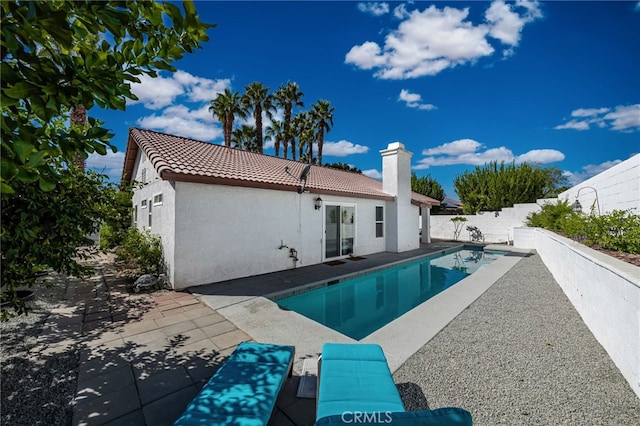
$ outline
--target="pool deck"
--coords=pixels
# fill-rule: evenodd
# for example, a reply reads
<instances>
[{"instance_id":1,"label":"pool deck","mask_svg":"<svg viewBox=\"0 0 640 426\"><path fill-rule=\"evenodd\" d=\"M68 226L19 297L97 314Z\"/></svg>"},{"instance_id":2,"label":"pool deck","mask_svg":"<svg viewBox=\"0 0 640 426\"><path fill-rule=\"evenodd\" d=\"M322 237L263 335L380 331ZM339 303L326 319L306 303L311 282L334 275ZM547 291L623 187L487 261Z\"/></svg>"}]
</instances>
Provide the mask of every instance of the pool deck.
<instances>
[{"instance_id":1,"label":"pool deck","mask_svg":"<svg viewBox=\"0 0 640 426\"><path fill-rule=\"evenodd\" d=\"M358 260L344 259L344 263L333 265L321 264L190 288L191 293L196 295L206 304L245 331L256 341L294 345L298 355L294 364L294 371L300 374L305 357L318 357L325 342L355 342L357 341L295 312L281 308L271 299L277 295L289 293L301 288L312 287L318 283L368 271L418 257L450 250L456 247L462 247L463 243L436 242L424 245L419 249L401 253L379 253L363 256ZM437 295L361 340L364 343L376 343L381 345L387 357L392 373L484 292L516 263L527 250L519 250L505 245L497 247L512 254L500 258L443 292ZM424 319L427 314L431 321L425 323Z\"/></svg>"},{"instance_id":2,"label":"pool deck","mask_svg":"<svg viewBox=\"0 0 640 426\"><path fill-rule=\"evenodd\" d=\"M34 364L25 374L40 374L40 365L46 360L77 359L77 389L72 403L73 425L171 425L237 344L246 340L296 345L295 375L288 379L269 426L311 426L315 418L315 399L295 397L303 359L317 357L324 342L349 342L353 340L293 312L282 310L266 295L451 248L455 243L435 242L415 251L400 254L382 253L332 266L323 264L193 288L190 293L165 290L148 294L131 294L126 291L126 282L109 264L97 265L97 275L88 281L53 276L67 296L26 339L20 339L26 351L20 357ZM503 257L362 340L383 345L406 410L460 406L474 413L474 424L595 424L640 425L640 401L600 344L595 339L538 256L514 252ZM43 418L33 410L16 411L14 424L35 424L27 420ZM51 392L59 393L60 383L53 382Z\"/></svg>"}]
</instances>

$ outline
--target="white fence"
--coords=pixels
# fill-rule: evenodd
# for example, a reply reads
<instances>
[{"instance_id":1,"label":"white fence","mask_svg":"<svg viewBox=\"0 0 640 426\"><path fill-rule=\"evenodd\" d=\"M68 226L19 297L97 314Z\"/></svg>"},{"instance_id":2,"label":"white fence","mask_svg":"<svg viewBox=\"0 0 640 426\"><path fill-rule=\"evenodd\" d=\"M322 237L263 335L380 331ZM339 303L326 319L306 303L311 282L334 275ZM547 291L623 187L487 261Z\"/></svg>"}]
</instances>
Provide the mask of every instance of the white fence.
<instances>
[{"instance_id":1,"label":"white fence","mask_svg":"<svg viewBox=\"0 0 640 426\"><path fill-rule=\"evenodd\" d=\"M537 228L516 228L514 238L514 247L535 249L591 332L604 348L630 385L635 393L640 397L640 267L635 266L611 257L549 231Z\"/></svg>"},{"instance_id":2,"label":"white fence","mask_svg":"<svg viewBox=\"0 0 640 426\"><path fill-rule=\"evenodd\" d=\"M510 208L506 208L493 212L481 212L476 215L460 215L456 216L446 215L432 215L430 219L431 225L430 233L432 238L450 240L454 239L454 232L455 228L454 223L450 220L454 217L462 217L467 220L461 223L461 230L458 241L471 241L470 232L465 229L469 226L478 228L482 232L485 243L511 243L513 240L513 229L519 227L525 226L527 217L530 213L541 211L541 206L547 203L555 203L557 199L540 199L535 203L521 204L517 204Z\"/></svg>"}]
</instances>

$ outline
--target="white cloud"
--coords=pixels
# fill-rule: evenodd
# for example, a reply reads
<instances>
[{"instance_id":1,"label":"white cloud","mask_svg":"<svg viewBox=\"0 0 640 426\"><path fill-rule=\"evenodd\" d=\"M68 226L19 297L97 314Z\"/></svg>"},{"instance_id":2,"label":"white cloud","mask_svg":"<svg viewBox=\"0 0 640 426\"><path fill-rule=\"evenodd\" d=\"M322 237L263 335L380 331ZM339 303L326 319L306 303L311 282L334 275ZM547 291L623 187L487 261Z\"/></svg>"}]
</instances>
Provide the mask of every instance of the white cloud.
<instances>
[{"instance_id":1,"label":"white cloud","mask_svg":"<svg viewBox=\"0 0 640 426\"><path fill-rule=\"evenodd\" d=\"M374 16L380 16L389 13L389 4L382 2L369 2L365 3L358 3L358 9L362 12L370 14Z\"/></svg>"},{"instance_id":2,"label":"white cloud","mask_svg":"<svg viewBox=\"0 0 640 426\"><path fill-rule=\"evenodd\" d=\"M524 154L520 155L515 158L516 163L534 163L543 164L561 161L565 159L565 155L559 151L552 149L538 149L536 150L531 150Z\"/></svg>"},{"instance_id":3,"label":"white cloud","mask_svg":"<svg viewBox=\"0 0 640 426\"><path fill-rule=\"evenodd\" d=\"M409 12L404 8L395 10L394 15L403 20L396 29L387 35L382 46L371 40L352 47L345 57L345 62L364 70L375 69L374 76L383 79L405 79L437 74L444 69L471 62L494 53L494 49L488 41L489 36L513 48L519 43L521 32L525 24L541 16L537 2L529 1L520 1L508 6L501 0L497 0L487 9L486 22L476 25L468 20L469 8L459 9L448 7L439 10L434 4L422 11L416 10Z\"/></svg>"},{"instance_id":4,"label":"white cloud","mask_svg":"<svg viewBox=\"0 0 640 426\"><path fill-rule=\"evenodd\" d=\"M365 146L357 144L344 140L341 140L337 142L323 142L323 156L328 156L343 157L354 154L363 154L368 152L369 148ZM314 147L317 153L317 146Z\"/></svg>"},{"instance_id":5,"label":"white cloud","mask_svg":"<svg viewBox=\"0 0 640 426\"><path fill-rule=\"evenodd\" d=\"M393 11L393 16L398 19L404 19L410 16L410 13L407 9L406 4L402 3L401 4L394 8Z\"/></svg>"},{"instance_id":6,"label":"white cloud","mask_svg":"<svg viewBox=\"0 0 640 426\"><path fill-rule=\"evenodd\" d=\"M370 169L362 171L362 174L371 178L379 180L382 179L382 173L376 169Z\"/></svg>"},{"instance_id":7,"label":"white cloud","mask_svg":"<svg viewBox=\"0 0 640 426\"><path fill-rule=\"evenodd\" d=\"M153 114L149 116L143 117L137 120L136 124L144 128L157 130L171 134L195 139L205 141L211 141L222 137L222 129L215 125L213 117L207 110L206 105L194 110L192 110L183 105L174 105L164 109L160 115Z\"/></svg>"},{"instance_id":8,"label":"white cloud","mask_svg":"<svg viewBox=\"0 0 640 426\"><path fill-rule=\"evenodd\" d=\"M405 102L407 107L420 109L421 110L431 110L436 109L435 105L422 103L421 95L412 93L405 89L402 89L398 98L399 101Z\"/></svg>"},{"instance_id":9,"label":"white cloud","mask_svg":"<svg viewBox=\"0 0 640 426\"><path fill-rule=\"evenodd\" d=\"M564 124L554 127L554 129L572 129L581 131L584 130L588 130L589 128L589 122L587 121L582 121L572 120Z\"/></svg>"},{"instance_id":10,"label":"white cloud","mask_svg":"<svg viewBox=\"0 0 640 426\"><path fill-rule=\"evenodd\" d=\"M620 106L616 107L615 111L609 113L604 116L604 120L610 120L612 130L621 131L627 131L640 130L640 104L636 104L629 106Z\"/></svg>"},{"instance_id":11,"label":"white cloud","mask_svg":"<svg viewBox=\"0 0 640 426\"><path fill-rule=\"evenodd\" d=\"M186 95L190 101L199 102L209 102L217 96L217 94L224 92L226 88L230 87L230 80L228 79L215 80L194 76L189 73L179 70L174 73L174 80L181 84L185 91Z\"/></svg>"},{"instance_id":12,"label":"white cloud","mask_svg":"<svg viewBox=\"0 0 640 426\"><path fill-rule=\"evenodd\" d=\"M131 83L132 92L139 98L137 101L129 101L129 104L143 103L146 108L155 110L165 107L174 103L178 97L185 96L187 101L196 102L208 102L213 99L226 88L230 86L230 79L213 80L195 76L184 71L179 70L167 77L160 76L153 78L146 75L139 76L141 83Z\"/></svg>"},{"instance_id":13,"label":"white cloud","mask_svg":"<svg viewBox=\"0 0 640 426\"><path fill-rule=\"evenodd\" d=\"M95 170L96 172L104 174L108 176L111 181L119 181L121 178L124 164L125 152L115 152L107 151L107 155L101 155L97 153L91 153L86 160L86 168Z\"/></svg>"},{"instance_id":14,"label":"white cloud","mask_svg":"<svg viewBox=\"0 0 640 426\"><path fill-rule=\"evenodd\" d=\"M490 28L489 35L494 38L511 47L503 51L504 55L509 55L513 53L513 48L519 44L522 30L526 24L542 16L537 1L519 1L507 4L500 0L495 0L485 13L485 18L488 23ZM517 10L525 9L523 14L518 13Z\"/></svg>"},{"instance_id":15,"label":"white cloud","mask_svg":"<svg viewBox=\"0 0 640 426\"><path fill-rule=\"evenodd\" d=\"M518 164L525 162L544 164L563 160L566 157L559 151L551 149L541 149L531 150L523 154L517 156L509 149L505 147L493 148L482 151L480 150L484 145L472 139L463 139L441 145L437 147L423 150L422 153L426 157L418 161L418 164L412 168L418 170L427 169L433 166L458 165L469 165L480 166L493 161L510 163L514 161Z\"/></svg>"},{"instance_id":16,"label":"white cloud","mask_svg":"<svg viewBox=\"0 0 640 426\"><path fill-rule=\"evenodd\" d=\"M160 109L173 103L177 96L184 94L184 90L181 84L172 78L166 78L159 76L155 78L145 75L139 75L140 83L131 83L131 91L138 97L138 101L128 101L129 104L143 103L146 108L151 109Z\"/></svg>"},{"instance_id":17,"label":"white cloud","mask_svg":"<svg viewBox=\"0 0 640 426\"><path fill-rule=\"evenodd\" d=\"M596 116L602 114L603 114L609 111L609 108L589 108L591 109L583 108L579 108L579 109L572 111L571 116L574 117L589 117Z\"/></svg>"},{"instance_id":18,"label":"white cloud","mask_svg":"<svg viewBox=\"0 0 640 426\"><path fill-rule=\"evenodd\" d=\"M572 186L584 181L605 171L618 164L623 161L618 159L618 160L607 161L600 164L590 164L582 167L580 171L572 172L569 171L565 172Z\"/></svg>"},{"instance_id":19,"label":"white cloud","mask_svg":"<svg viewBox=\"0 0 640 426\"><path fill-rule=\"evenodd\" d=\"M442 154L447 155L451 155L455 156L469 153L473 153L483 146L481 143L471 139L462 139L447 143L446 143L435 148L426 149L422 151L422 155L438 155Z\"/></svg>"},{"instance_id":20,"label":"white cloud","mask_svg":"<svg viewBox=\"0 0 640 426\"><path fill-rule=\"evenodd\" d=\"M556 129L590 130L592 124L602 128L608 128L615 131L630 132L640 130L640 104L635 104L626 106L617 106L613 109L609 108L580 108L572 111L571 116L575 118L563 124L553 127Z\"/></svg>"}]
</instances>

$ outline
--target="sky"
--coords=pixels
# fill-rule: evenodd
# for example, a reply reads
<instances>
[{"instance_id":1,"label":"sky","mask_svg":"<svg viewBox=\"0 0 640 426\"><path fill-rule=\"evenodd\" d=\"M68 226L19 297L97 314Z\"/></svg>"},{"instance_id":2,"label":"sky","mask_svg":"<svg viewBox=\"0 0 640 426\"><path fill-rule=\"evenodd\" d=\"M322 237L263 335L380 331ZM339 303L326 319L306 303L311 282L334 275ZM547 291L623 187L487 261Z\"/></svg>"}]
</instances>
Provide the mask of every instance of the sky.
<instances>
[{"instance_id":1,"label":"sky","mask_svg":"<svg viewBox=\"0 0 640 426\"><path fill-rule=\"evenodd\" d=\"M290 81L297 83L304 94L302 112L321 99L329 101L334 110L334 124L324 138L323 163L342 162L361 169L368 176L381 179L381 150L399 140L412 154L412 171L419 176L429 176L439 182L448 197L459 200L454 188L454 177L492 161L525 162L560 168L574 185L640 152L640 2L572 2L501 1L486 2L419 2L195 1L201 20L217 25L208 31L210 39L198 50L175 63L176 73L160 72L156 79L145 77L131 88L140 100L128 102L126 111L91 110L89 114L102 120L115 135L112 141L119 151L106 156L90 155L87 165L120 181L129 127L144 128L223 145L222 125L208 110L211 100L226 88L241 93L251 82L261 82L273 91ZM274 155L273 142L266 142L265 154ZM236 120L235 125L254 124L252 120ZM281 109L273 116L282 119Z\"/></svg>"}]
</instances>

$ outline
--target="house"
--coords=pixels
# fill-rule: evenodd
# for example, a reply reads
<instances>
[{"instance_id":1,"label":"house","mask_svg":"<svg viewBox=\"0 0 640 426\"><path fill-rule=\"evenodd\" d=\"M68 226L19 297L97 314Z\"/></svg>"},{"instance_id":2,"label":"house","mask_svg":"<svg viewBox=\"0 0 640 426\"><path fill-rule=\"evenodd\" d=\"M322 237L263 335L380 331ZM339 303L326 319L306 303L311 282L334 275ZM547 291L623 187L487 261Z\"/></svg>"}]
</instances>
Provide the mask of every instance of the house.
<instances>
[{"instance_id":1,"label":"house","mask_svg":"<svg viewBox=\"0 0 640 426\"><path fill-rule=\"evenodd\" d=\"M410 188L410 153L397 141L381 151L383 170L382 182L363 175L236 149L153 131L131 128L128 137L122 181L137 182L133 197L133 224L140 230L146 229L161 237L169 283L177 289L326 262L331 260L386 251L401 252L418 248L421 240L429 243L429 233L419 236L418 210L423 207L423 229L429 229L429 207L440 204L437 200L412 192Z\"/></svg>"}]
</instances>

